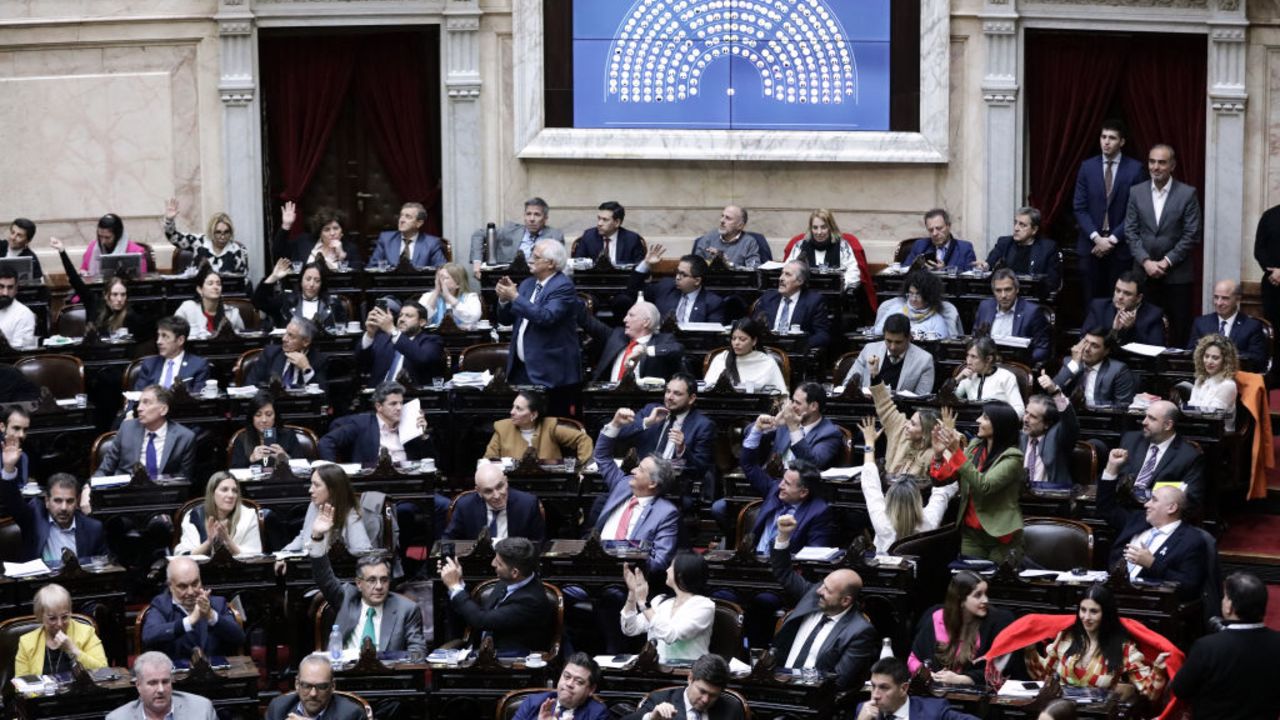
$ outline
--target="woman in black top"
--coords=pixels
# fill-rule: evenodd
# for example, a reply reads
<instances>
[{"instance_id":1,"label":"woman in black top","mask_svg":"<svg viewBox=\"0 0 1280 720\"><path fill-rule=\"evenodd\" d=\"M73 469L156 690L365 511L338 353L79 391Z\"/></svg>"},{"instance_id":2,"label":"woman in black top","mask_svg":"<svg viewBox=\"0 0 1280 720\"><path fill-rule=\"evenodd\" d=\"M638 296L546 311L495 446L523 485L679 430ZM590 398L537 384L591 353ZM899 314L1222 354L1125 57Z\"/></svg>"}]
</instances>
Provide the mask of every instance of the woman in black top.
<instances>
[{"instance_id":1,"label":"woman in black top","mask_svg":"<svg viewBox=\"0 0 1280 720\"><path fill-rule=\"evenodd\" d=\"M913 672L921 665L930 666L934 679L947 684L984 686L984 666L975 665L973 661L985 655L996 635L1014 620L1011 612L990 605L987 593L988 583L972 571L961 571L951 578L943 604L929 609L921 619L908 661L908 667Z\"/></svg>"},{"instance_id":2,"label":"woman in black top","mask_svg":"<svg viewBox=\"0 0 1280 720\"><path fill-rule=\"evenodd\" d=\"M251 464L262 463L269 467L276 462L288 462L290 458L302 454L296 432L281 425L275 410L273 398L269 392L259 391L251 401L246 421L245 432L241 433L233 446L230 467L238 469L248 468ZM274 434L274 440L269 436Z\"/></svg>"},{"instance_id":3,"label":"woman in black top","mask_svg":"<svg viewBox=\"0 0 1280 720\"><path fill-rule=\"evenodd\" d=\"M154 319L143 315L136 304L131 305L128 301L128 285L125 278L112 275L104 278L101 293L95 292L86 284L69 257L61 240L51 237L48 244L58 252L67 279L85 309L86 329L93 327L103 337L118 336L122 331L133 337L135 343L153 339L155 334Z\"/></svg>"},{"instance_id":4,"label":"woman in black top","mask_svg":"<svg viewBox=\"0 0 1280 720\"><path fill-rule=\"evenodd\" d=\"M294 316L300 316L312 321L319 327L327 329L345 325L348 319L345 307L341 300L332 297L327 293L325 271L321 263L309 263L303 268L299 281L299 290L280 290L280 280L292 273L292 264L287 258L280 258L273 270L254 290L253 303L268 316L276 327L285 327Z\"/></svg>"}]
</instances>

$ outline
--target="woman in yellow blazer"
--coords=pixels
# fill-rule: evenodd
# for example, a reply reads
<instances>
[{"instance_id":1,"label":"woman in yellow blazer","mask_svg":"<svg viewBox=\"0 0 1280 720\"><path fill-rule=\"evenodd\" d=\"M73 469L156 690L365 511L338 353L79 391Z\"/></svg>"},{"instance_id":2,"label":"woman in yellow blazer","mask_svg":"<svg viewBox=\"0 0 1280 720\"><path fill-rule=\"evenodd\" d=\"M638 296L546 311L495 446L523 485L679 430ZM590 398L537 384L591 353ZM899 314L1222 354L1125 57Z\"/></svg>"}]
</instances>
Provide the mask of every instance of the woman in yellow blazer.
<instances>
[{"instance_id":1,"label":"woman in yellow blazer","mask_svg":"<svg viewBox=\"0 0 1280 720\"><path fill-rule=\"evenodd\" d=\"M514 399L509 419L497 421L494 425L494 433L485 451L485 458L510 457L520 459L530 446L536 447L538 459L560 460L566 453L576 457L580 466L586 466L593 454L593 443L588 435L576 427L559 424L555 418L544 418L546 403L545 396L535 391L521 390Z\"/></svg>"},{"instance_id":2,"label":"woman in yellow blazer","mask_svg":"<svg viewBox=\"0 0 1280 720\"><path fill-rule=\"evenodd\" d=\"M43 623L41 627L20 636L15 662L15 676L50 674L71 671L73 662L77 662L89 670L104 668L107 663L101 642L92 626L71 618L72 601L69 592L58 584L49 584L41 588L33 598L34 616Z\"/></svg>"}]
</instances>

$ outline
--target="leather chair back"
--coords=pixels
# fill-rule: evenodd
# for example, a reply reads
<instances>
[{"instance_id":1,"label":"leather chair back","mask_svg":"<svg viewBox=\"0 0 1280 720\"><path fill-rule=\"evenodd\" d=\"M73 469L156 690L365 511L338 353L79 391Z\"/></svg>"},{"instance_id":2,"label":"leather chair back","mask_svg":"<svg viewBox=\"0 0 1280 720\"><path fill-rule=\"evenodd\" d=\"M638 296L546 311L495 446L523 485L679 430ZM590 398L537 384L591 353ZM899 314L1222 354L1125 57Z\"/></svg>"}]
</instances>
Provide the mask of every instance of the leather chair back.
<instances>
[{"instance_id":1,"label":"leather chair back","mask_svg":"<svg viewBox=\"0 0 1280 720\"><path fill-rule=\"evenodd\" d=\"M724 599L714 598L715 610L709 647L709 651L720 656L727 662L732 658L746 659L746 653L743 643L743 611L740 605Z\"/></svg>"},{"instance_id":2,"label":"leather chair back","mask_svg":"<svg viewBox=\"0 0 1280 720\"><path fill-rule=\"evenodd\" d=\"M559 655L564 632L564 602L562 593L557 586L547 582L541 582L547 599L555 611L555 616L550 647L542 652L543 656L548 662ZM472 592L472 597L474 601L483 606L489 596L496 588L497 580L491 579L478 584ZM470 643L472 629L468 627L465 632L463 642L464 646Z\"/></svg>"},{"instance_id":3,"label":"leather chair back","mask_svg":"<svg viewBox=\"0 0 1280 720\"><path fill-rule=\"evenodd\" d=\"M62 306L54 322L54 329L57 334L67 337L83 337L86 327L86 314L84 305L77 303Z\"/></svg>"},{"instance_id":4,"label":"leather chair back","mask_svg":"<svg viewBox=\"0 0 1280 720\"><path fill-rule=\"evenodd\" d=\"M1033 378L1031 369L1023 363L1012 361L1001 361L997 366L1009 370L1015 377L1024 405L1028 400L1032 392L1033 384Z\"/></svg>"},{"instance_id":5,"label":"leather chair back","mask_svg":"<svg viewBox=\"0 0 1280 720\"><path fill-rule=\"evenodd\" d=\"M739 511L736 526L735 547L739 547L743 541L746 534L752 532L763 504L763 500L757 499L748 503Z\"/></svg>"},{"instance_id":6,"label":"leather chair back","mask_svg":"<svg viewBox=\"0 0 1280 720\"><path fill-rule=\"evenodd\" d=\"M259 311L248 298L232 297L225 297L223 300L225 307L232 307L236 308L243 322L245 330L257 330L261 328L262 323L261 316Z\"/></svg>"},{"instance_id":7,"label":"leather chair back","mask_svg":"<svg viewBox=\"0 0 1280 720\"><path fill-rule=\"evenodd\" d=\"M952 523L936 529L897 539L889 549L889 555L917 556L917 598L931 598L926 602L931 603L944 596L951 577L948 565L960 552L960 530L958 524Z\"/></svg>"},{"instance_id":8,"label":"leather chair back","mask_svg":"<svg viewBox=\"0 0 1280 720\"><path fill-rule=\"evenodd\" d=\"M102 456L115 441L117 431L109 431L98 436L94 441L91 447L89 467L86 476L90 475L100 466Z\"/></svg>"},{"instance_id":9,"label":"leather chair back","mask_svg":"<svg viewBox=\"0 0 1280 720\"><path fill-rule=\"evenodd\" d=\"M246 351L240 355L235 364L232 374L236 385L241 386L245 386L245 380L254 364L259 361L262 353L262 348L255 348Z\"/></svg>"},{"instance_id":10,"label":"leather chair back","mask_svg":"<svg viewBox=\"0 0 1280 720\"><path fill-rule=\"evenodd\" d=\"M335 690L333 695L342 696L351 701L357 704L362 708L363 716L366 720L376 720L373 711L369 703L360 696L350 691Z\"/></svg>"},{"instance_id":11,"label":"leather chair back","mask_svg":"<svg viewBox=\"0 0 1280 720\"><path fill-rule=\"evenodd\" d=\"M1026 557L1046 569L1066 571L1076 568L1091 568L1094 542L1091 528L1082 522L1054 517L1026 517L1023 536Z\"/></svg>"},{"instance_id":12,"label":"leather chair back","mask_svg":"<svg viewBox=\"0 0 1280 720\"><path fill-rule=\"evenodd\" d=\"M19 562L23 561L24 546L21 528L14 517L0 517L0 561L9 562Z\"/></svg>"},{"instance_id":13,"label":"leather chair back","mask_svg":"<svg viewBox=\"0 0 1280 720\"><path fill-rule=\"evenodd\" d=\"M152 245L148 243L139 241L135 241L143 250L143 255L149 272L156 272L158 268L156 261L156 257Z\"/></svg>"},{"instance_id":14,"label":"leather chair back","mask_svg":"<svg viewBox=\"0 0 1280 720\"><path fill-rule=\"evenodd\" d=\"M191 250L175 248L171 258L171 267L170 272L173 274L182 274L191 266L194 260L194 254ZM154 265L148 267L154 268Z\"/></svg>"},{"instance_id":15,"label":"leather chair back","mask_svg":"<svg viewBox=\"0 0 1280 720\"><path fill-rule=\"evenodd\" d=\"M445 523L446 529L451 522L457 504L465 497L471 495L475 495L477 491L473 490L467 490L456 495L450 503L446 516Z\"/></svg>"},{"instance_id":16,"label":"leather chair back","mask_svg":"<svg viewBox=\"0 0 1280 720\"><path fill-rule=\"evenodd\" d=\"M122 375L121 390L124 392L132 391L139 375L143 363L149 356L143 356L135 359L131 361Z\"/></svg>"},{"instance_id":17,"label":"leather chair back","mask_svg":"<svg viewBox=\"0 0 1280 720\"><path fill-rule=\"evenodd\" d=\"M837 360L835 364L832 376L832 382L837 385L843 384L845 378L856 361L861 351L860 350L843 353Z\"/></svg>"},{"instance_id":18,"label":"leather chair back","mask_svg":"<svg viewBox=\"0 0 1280 720\"><path fill-rule=\"evenodd\" d=\"M899 241L893 257L894 262L900 264L904 262L909 254L912 247L916 241L915 237Z\"/></svg>"},{"instance_id":19,"label":"leather chair back","mask_svg":"<svg viewBox=\"0 0 1280 720\"><path fill-rule=\"evenodd\" d=\"M1087 441L1078 440L1073 449L1071 461L1072 476L1075 484L1086 486L1094 485L1099 475L1099 459L1098 452L1094 445Z\"/></svg>"},{"instance_id":20,"label":"leather chair back","mask_svg":"<svg viewBox=\"0 0 1280 720\"><path fill-rule=\"evenodd\" d=\"M462 350L459 360L459 370L463 372L481 372L485 370L492 372L505 371L509 349L509 343L484 343L470 346Z\"/></svg>"},{"instance_id":21,"label":"leather chair back","mask_svg":"<svg viewBox=\"0 0 1280 720\"><path fill-rule=\"evenodd\" d=\"M38 386L47 387L56 399L70 399L85 392L83 362L76 356L64 354L43 354L20 358L13 365L27 380Z\"/></svg>"}]
</instances>

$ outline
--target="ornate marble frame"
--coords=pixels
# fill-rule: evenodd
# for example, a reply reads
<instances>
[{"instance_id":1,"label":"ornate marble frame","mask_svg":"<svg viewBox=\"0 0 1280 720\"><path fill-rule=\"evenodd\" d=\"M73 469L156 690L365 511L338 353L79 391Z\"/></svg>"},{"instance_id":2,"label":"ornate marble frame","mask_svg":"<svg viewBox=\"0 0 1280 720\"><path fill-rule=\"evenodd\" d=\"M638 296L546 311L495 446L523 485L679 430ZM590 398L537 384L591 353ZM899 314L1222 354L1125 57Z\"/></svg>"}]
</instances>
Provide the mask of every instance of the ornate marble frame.
<instances>
[{"instance_id":1,"label":"ornate marble frame","mask_svg":"<svg viewBox=\"0 0 1280 720\"><path fill-rule=\"evenodd\" d=\"M946 0L921 0L920 132L837 132L825 133L768 131L605 129L545 128L543 56L542 0L512 0L515 56L526 59L515 67L515 103L514 145L519 159L603 159L868 162L887 163L945 163L949 161L950 39L950 3Z\"/></svg>"}]
</instances>

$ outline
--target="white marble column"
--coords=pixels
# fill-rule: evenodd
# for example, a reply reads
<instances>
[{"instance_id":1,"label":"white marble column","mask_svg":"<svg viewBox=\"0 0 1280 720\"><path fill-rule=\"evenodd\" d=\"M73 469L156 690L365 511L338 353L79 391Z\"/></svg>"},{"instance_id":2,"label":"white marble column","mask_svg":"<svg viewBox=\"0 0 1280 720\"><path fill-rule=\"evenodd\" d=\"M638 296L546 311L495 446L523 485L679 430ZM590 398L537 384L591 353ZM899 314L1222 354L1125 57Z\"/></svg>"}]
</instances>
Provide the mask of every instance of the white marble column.
<instances>
[{"instance_id":1,"label":"white marble column","mask_svg":"<svg viewBox=\"0 0 1280 720\"><path fill-rule=\"evenodd\" d=\"M1208 112L1206 134L1204 233L1202 307L1208 308L1214 282L1219 279L1240 279L1242 272L1242 248L1252 246L1251 228L1244 225L1244 160L1245 114L1247 99L1245 80L1247 22L1242 0L1219 0L1209 24L1207 71L1208 85Z\"/></svg>"},{"instance_id":2,"label":"white marble column","mask_svg":"<svg viewBox=\"0 0 1280 720\"><path fill-rule=\"evenodd\" d=\"M219 93L222 104L222 138L224 177L225 209L235 223L237 240L247 247L250 260L250 277L262 277L264 266L264 230L261 119L258 95L257 39L253 13L243 0L221 0L218 12L214 17L219 29Z\"/></svg>"},{"instance_id":3,"label":"white marble column","mask_svg":"<svg viewBox=\"0 0 1280 720\"><path fill-rule=\"evenodd\" d=\"M986 54L985 68L981 88L985 107L984 214L981 223L967 222L965 226L980 257L985 257L986 250L996 237L1007 233L1023 192L1022 175L1022 117L1019 99L1021 57L1017 14L1006 0L989 0L981 15ZM981 230L981 237L973 237L975 230Z\"/></svg>"},{"instance_id":4,"label":"white marble column","mask_svg":"<svg viewBox=\"0 0 1280 720\"><path fill-rule=\"evenodd\" d=\"M480 154L484 129L480 111L481 78L478 30L480 25L481 10L476 0L455 0L446 8L441 44L444 72L444 111L442 121L442 199L444 235L452 241L455 259L468 257L471 230L482 222L482 159Z\"/></svg>"}]
</instances>

